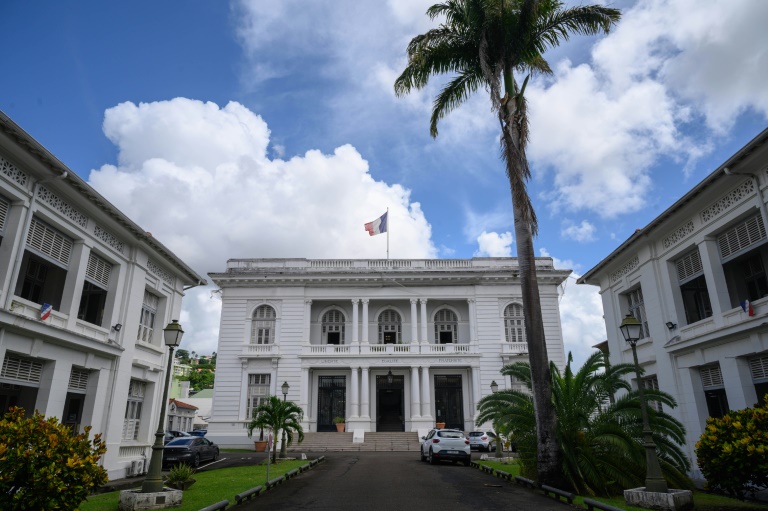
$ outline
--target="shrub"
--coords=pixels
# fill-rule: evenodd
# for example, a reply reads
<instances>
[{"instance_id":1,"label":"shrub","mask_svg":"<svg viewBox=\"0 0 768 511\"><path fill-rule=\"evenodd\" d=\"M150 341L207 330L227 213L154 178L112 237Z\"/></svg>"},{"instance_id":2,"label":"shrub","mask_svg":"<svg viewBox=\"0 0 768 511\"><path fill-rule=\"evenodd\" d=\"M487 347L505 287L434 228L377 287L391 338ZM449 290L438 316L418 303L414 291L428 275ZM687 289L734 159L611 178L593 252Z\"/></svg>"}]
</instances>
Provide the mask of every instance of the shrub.
<instances>
[{"instance_id":1,"label":"shrub","mask_svg":"<svg viewBox=\"0 0 768 511\"><path fill-rule=\"evenodd\" d=\"M91 441L88 437L91 427L86 427L84 434L75 434L69 427L59 423L56 417L47 419L37 412L30 418L25 418L23 408L12 408L0 422L0 500L4 502L3 511L51 509L76 509L93 489L107 483L107 472L97 463L107 449L99 434L95 435Z\"/></svg>"},{"instance_id":2,"label":"shrub","mask_svg":"<svg viewBox=\"0 0 768 511\"><path fill-rule=\"evenodd\" d=\"M730 412L720 419L712 418L707 419L706 428L696 445L696 452L699 466L711 489L743 499L747 493L752 494L768 486L768 394L761 406Z\"/></svg>"},{"instance_id":3,"label":"shrub","mask_svg":"<svg viewBox=\"0 0 768 511\"><path fill-rule=\"evenodd\" d=\"M185 463L181 463L176 465L172 467L166 479L167 483L182 483L190 480L195 473L195 469L189 465Z\"/></svg>"}]
</instances>

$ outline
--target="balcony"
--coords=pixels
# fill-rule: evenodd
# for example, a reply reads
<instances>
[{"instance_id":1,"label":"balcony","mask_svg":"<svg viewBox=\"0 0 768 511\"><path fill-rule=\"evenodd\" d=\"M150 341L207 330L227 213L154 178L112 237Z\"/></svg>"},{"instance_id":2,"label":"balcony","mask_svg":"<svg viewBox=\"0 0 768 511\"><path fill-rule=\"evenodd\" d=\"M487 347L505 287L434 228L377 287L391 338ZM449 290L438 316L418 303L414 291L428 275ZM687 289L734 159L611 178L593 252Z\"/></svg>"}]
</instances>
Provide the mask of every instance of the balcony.
<instances>
[{"instance_id":1,"label":"balcony","mask_svg":"<svg viewBox=\"0 0 768 511\"><path fill-rule=\"evenodd\" d=\"M424 344L407 343L403 344L359 344L337 345L323 345L305 344L302 348L301 357L349 356L348 357L396 355L429 356L462 355L479 355L479 351L476 343L462 344Z\"/></svg>"},{"instance_id":2,"label":"balcony","mask_svg":"<svg viewBox=\"0 0 768 511\"><path fill-rule=\"evenodd\" d=\"M501 355L509 357L510 356L528 356L528 347L527 343L523 342L503 342L501 344L502 348Z\"/></svg>"},{"instance_id":3,"label":"balcony","mask_svg":"<svg viewBox=\"0 0 768 511\"><path fill-rule=\"evenodd\" d=\"M275 344L245 344L243 347L239 358L250 358L273 357L281 356L280 355L279 345Z\"/></svg>"}]
</instances>

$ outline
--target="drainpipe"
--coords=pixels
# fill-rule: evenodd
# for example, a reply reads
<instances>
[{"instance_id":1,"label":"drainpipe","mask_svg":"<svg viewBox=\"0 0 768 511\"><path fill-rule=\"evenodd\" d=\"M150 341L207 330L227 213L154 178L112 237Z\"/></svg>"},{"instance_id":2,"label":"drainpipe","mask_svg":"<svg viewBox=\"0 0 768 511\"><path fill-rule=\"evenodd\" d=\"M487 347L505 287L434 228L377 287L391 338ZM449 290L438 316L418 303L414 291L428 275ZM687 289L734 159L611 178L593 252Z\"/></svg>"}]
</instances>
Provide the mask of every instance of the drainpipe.
<instances>
[{"instance_id":1,"label":"drainpipe","mask_svg":"<svg viewBox=\"0 0 768 511\"><path fill-rule=\"evenodd\" d=\"M47 182L59 179L65 179L68 175L68 171L64 171L61 175L35 181L32 191L21 239L20 239L16 257L13 264L13 270L9 287L6 294L5 309L10 310L11 303L18 280L21 262L23 258L24 252L33 214L33 208L40 185Z\"/></svg>"}]
</instances>

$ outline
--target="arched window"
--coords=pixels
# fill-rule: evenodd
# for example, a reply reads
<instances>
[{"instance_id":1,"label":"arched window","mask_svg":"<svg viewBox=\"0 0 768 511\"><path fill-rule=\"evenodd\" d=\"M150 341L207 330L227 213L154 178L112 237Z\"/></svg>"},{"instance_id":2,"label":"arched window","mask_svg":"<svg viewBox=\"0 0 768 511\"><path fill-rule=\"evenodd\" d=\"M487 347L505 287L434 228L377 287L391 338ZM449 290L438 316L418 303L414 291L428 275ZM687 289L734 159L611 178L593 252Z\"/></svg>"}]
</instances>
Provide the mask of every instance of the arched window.
<instances>
[{"instance_id":1,"label":"arched window","mask_svg":"<svg viewBox=\"0 0 768 511\"><path fill-rule=\"evenodd\" d=\"M401 322L401 318L398 312L392 309L389 309L382 312L379 317L378 324L378 339L380 344L396 344L401 342L401 335L402 329Z\"/></svg>"},{"instance_id":2,"label":"arched window","mask_svg":"<svg viewBox=\"0 0 768 511\"><path fill-rule=\"evenodd\" d=\"M345 316L340 310L330 310L323 315L322 320L322 334L327 344L344 344L345 336Z\"/></svg>"},{"instance_id":3,"label":"arched window","mask_svg":"<svg viewBox=\"0 0 768 511\"><path fill-rule=\"evenodd\" d=\"M455 313L449 309L445 308L437 311L434 318L435 336L435 343L444 344L454 343L458 342L457 332L458 328L458 319Z\"/></svg>"},{"instance_id":4,"label":"arched window","mask_svg":"<svg viewBox=\"0 0 768 511\"><path fill-rule=\"evenodd\" d=\"M525 328L523 312L523 307L519 304L514 303L507 306L504 311L505 336L506 342L526 342L525 333Z\"/></svg>"},{"instance_id":5,"label":"arched window","mask_svg":"<svg viewBox=\"0 0 768 511\"><path fill-rule=\"evenodd\" d=\"M265 305L260 305L254 312L252 320L252 325L251 344L270 344L274 343L275 339L276 312L271 306Z\"/></svg>"}]
</instances>

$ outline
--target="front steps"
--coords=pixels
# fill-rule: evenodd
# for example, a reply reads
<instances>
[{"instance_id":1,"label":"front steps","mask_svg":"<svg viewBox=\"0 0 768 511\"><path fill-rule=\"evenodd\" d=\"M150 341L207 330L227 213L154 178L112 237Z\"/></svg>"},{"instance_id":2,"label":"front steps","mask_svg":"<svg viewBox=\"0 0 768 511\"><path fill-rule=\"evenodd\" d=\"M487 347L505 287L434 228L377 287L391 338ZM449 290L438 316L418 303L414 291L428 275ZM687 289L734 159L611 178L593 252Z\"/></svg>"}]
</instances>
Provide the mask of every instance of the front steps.
<instances>
[{"instance_id":1,"label":"front steps","mask_svg":"<svg viewBox=\"0 0 768 511\"><path fill-rule=\"evenodd\" d=\"M365 433L364 443L352 443L353 433L323 432L305 433L304 440L301 444L294 442L286 451L291 452L367 451L419 451L420 442L416 432L369 432Z\"/></svg>"}]
</instances>

